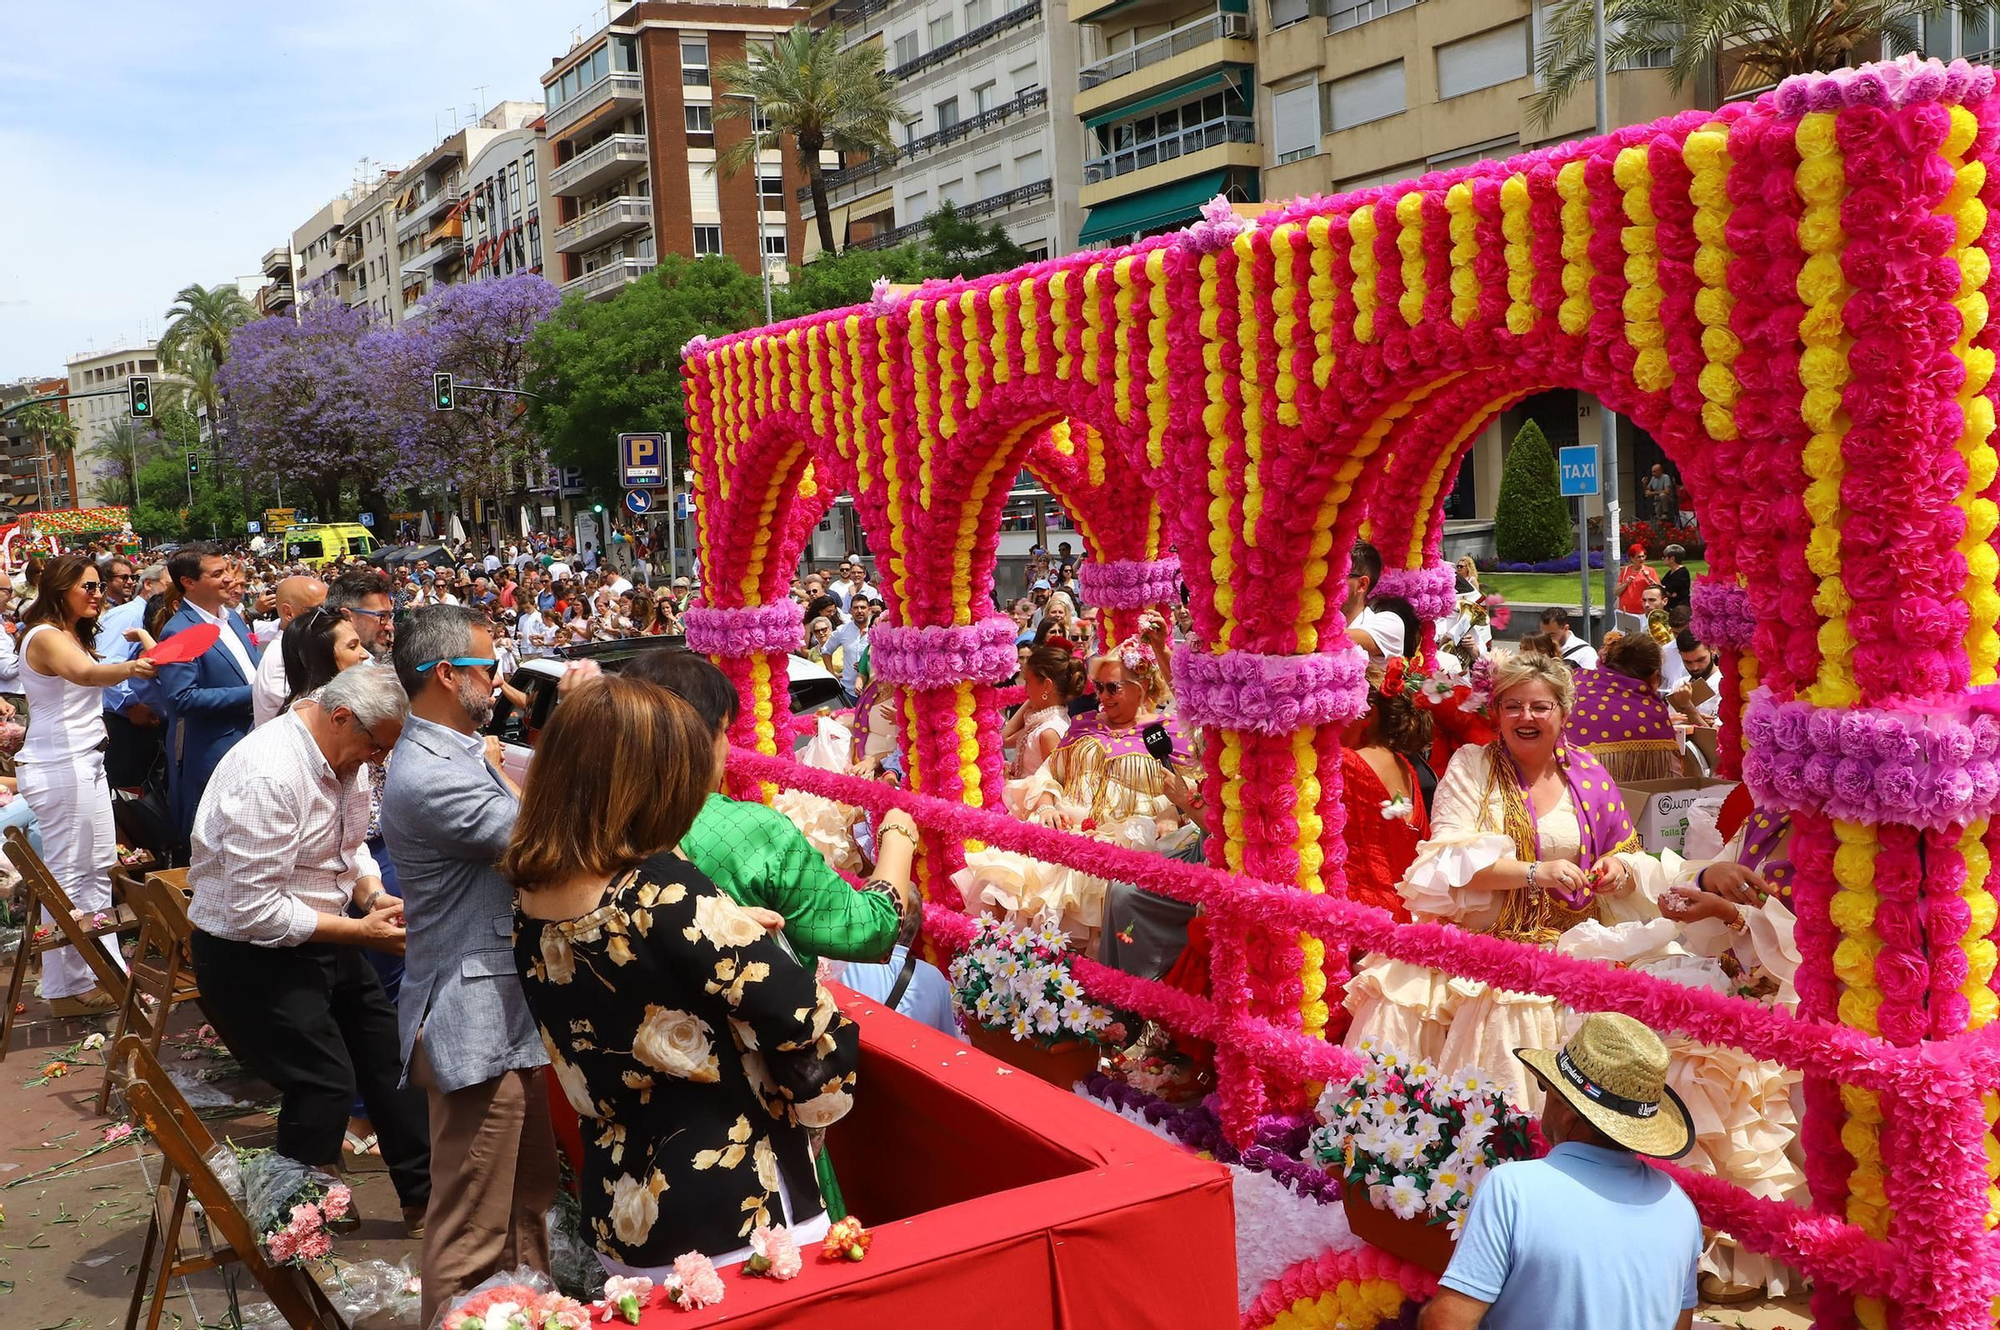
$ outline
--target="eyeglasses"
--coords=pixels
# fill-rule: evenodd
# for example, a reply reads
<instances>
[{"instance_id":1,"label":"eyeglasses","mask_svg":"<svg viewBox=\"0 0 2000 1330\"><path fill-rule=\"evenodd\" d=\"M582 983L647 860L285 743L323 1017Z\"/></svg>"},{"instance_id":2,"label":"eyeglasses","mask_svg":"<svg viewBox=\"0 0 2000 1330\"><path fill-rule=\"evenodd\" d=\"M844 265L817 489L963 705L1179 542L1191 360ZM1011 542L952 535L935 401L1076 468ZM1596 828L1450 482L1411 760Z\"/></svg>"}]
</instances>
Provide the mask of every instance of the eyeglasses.
<instances>
[{"instance_id":1,"label":"eyeglasses","mask_svg":"<svg viewBox=\"0 0 2000 1330\"><path fill-rule=\"evenodd\" d=\"M426 662L416 667L416 672L421 674L432 669L439 664L448 664L457 668L485 668L490 670L497 665L497 658L457 657Z\"/></svg>"},{"instance_id":2,"label":"eyeglasses","mask_svg":"<svg viewBox=\"0 0 2000 1330\"><path fill-rule=\"evenodd\" d=\"M1536 719L1545 719L1555 714L1559 708L1553 702L1537 702L1531 703L1509 702L1501 704L1500 711L1503 716L1512 719L1517 719L1525 716Z\"/></svg>"},{"instance_id":3,"label":"eyeglasses","mask_svg":"<svg viewBox=\"0 0 2000 1330\"><path fill-rule=\"evenodd\" d=\"M350 606L345 609L349 614L366 616L378 620L393 619L395 610L371 610Z\"/></svg>"},{"instance_id":4,"label":"eyeglasses","mask_svg":"<svg viewBox=\"0 0 2000 1330\"><path fill-rule=\"evenodd\" d=\"M92 594L98 593L101 589L102 585L101 581L80 581L77 585L79 589Z\"/></svg>"},{"instance_id":5,"label":"eyeglasses","mask_svg":"<svg viewBox=\"0 0 2000 1330\"><path fill-rule=\"evenodd\" d=\"M390 746L380 743L373 735L369 727L362 723L357 717L353 717L355 726L372 745L367 759L372 763L377 762L390 751Z\"/></svg>"},{"instance_id":6,"label":"eyeglasses","mask_svg":"<svg viewBox=\"0 0 2000 1330\"><path fill-rule=\"evenodd\" d=\"M1111 697L1130 685L1116 681L1093 681L1093 690L1100 697Z\"/></svg>"}]
</instances>

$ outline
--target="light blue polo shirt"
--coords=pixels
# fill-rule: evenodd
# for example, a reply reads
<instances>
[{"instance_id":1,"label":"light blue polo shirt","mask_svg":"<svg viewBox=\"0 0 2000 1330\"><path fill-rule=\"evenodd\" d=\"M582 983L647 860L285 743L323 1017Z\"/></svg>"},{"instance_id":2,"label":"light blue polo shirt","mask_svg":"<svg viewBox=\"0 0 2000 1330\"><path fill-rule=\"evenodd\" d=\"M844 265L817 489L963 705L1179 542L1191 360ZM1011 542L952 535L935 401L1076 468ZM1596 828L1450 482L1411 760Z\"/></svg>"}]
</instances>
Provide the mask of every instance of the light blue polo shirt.
<instances>
[{"instance_id":1,"label":"light blue polo shirt","mask_svg":"<svg viewBox=\"0 0 2000 1330\"><path fill-rule=\"evenodd\" d=\"M1492 1306L1481 1323L1485 1330L1671 1330L1683 1310L1695 1307L1702 1234L1695 1206L1668 1177L1627 1152L1564 1142L1542 1160L1510 1162L1496 1167L1479 1186L1442 1285Z\"/></svg>"}]
</instances>

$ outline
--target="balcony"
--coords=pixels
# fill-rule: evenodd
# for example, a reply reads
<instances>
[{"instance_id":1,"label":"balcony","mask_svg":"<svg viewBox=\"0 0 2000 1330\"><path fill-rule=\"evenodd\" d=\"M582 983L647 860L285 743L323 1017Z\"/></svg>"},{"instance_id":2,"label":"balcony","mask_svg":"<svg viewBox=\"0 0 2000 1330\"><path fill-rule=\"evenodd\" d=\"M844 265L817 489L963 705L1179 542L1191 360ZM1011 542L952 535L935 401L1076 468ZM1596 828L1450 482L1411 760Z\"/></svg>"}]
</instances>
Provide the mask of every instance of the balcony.
<instances>
[{"instance_id":1,"label":"balcony","mask_svg":"<svg viewBox=\"0 0 2000 1330\"><path fill-rule=\"evenodd\" d=\"M647 163L647 140L643 134L618 134L610 137L556 167L549 175L550 192L560 196L579 195Z\"/></svg>"},{"instance_id":2,"label":"balcony","mask_svg":"<svg viewBox=\"0 0 2000 1330\"><path fill-rule=\"evenodd\" d=\"M1255 118L1246 116L1225 116L1159 138L1149 143L1137 144L1084 162L1084 183L1086 187L1226 144L1255 144Z\"/></svg>"},{"instance_id":3,"label":"balcony","mask_svg":"<svg viewBox=\"0 0 2000 1330\"><path fill-rule=\"evenodd\" d=\"M888 9L893 0L837 0L829 14L830 22L839 24L848 29L851 37L872 25L864 24L865 20Z\"/></svg>"},{"instance_id":4,"label":"balcony","mask_svg":"<svg viewBox=\"0 0 2000 1330\"><path fill-rule=\"evenodd\" d=\"M1254 36L1250 16L1246 13L1219 12L1199 21L1173 30L1081 68L1079 72L1079 89L1086 92L1112 80L1223 40L1249 40ZM1238 58L1219 54L1218 60Z\"/></svg>"},{"instance_id":5,"label":"balcony","mask_svg":"<svg viewBox=\"0 0 2000 1330\"><path fill-rule=\"evenodd\" d=\"M583 90L557 110L548 113L546 119L547 135L552 141L608 105L630 110L636 110L643 102L643 88L641 76L638 72L614 71L588 88Z\"/></svg>"},{"instance_id":6,"label":"balcony","mask_svg":"<svg viewBox=\"0 0 2000 1330\"><path fill-rule=\"evenodd\" d=\"M454 205L459 200L455 186L443 186L427 197L414 201L409 211L397 214L396 237L399 242L406 241L435 225L438 213L442 208Z\"/></svg>"},{"instance_id":7,"label":"balcony","mask_svg":"<svg viewBox=\"0 0 2000 1330\"><path fill-rule=\"evenodd\" d=\"M600 299L614 294L655 267L655 259L628 256L609 260L595 269L565 283L560 288L562 295L581 294L590 299Z\"/></svg>"},{"instance_id":8,"label":"balcony","mask_svg":"<svg viewBox=\"0 0 2000 1330\"><path fill-rule=\"evenodd\" d=\"M340 262L348 267L358 263L363 259L363 242L361 233L357 231L345 237L340 250Z\"/></svg>"},{"instance_id":9,"label":"balcony","mask_svg":"<svg viewBox=\"0 0 2000 1330\"><path fill-rule=\"evenodd\" d=\"M561 253L575 253L597 247L609 240L651 225L653 213L651 198L622 196L557 228L554 235L554 249Z\"/></svg>"},{"instance_id":10,"label":"balcony","mask_svg":"<svg viewBox=\"0 0 2000 1330\"><path fill-rule=\"evenodd\" d=\"M960 217L974 218L1003 213L1053 193L1052 181L1042 180L956 209ZM851 244L846 248L856 250L873 250L891 247L915 238L925 230L928 219L920 219L882 234Z\"/></svg>"},{"instance_id":11,"label":"balcony","mask_svg":"<svg viewBox=\"0 0 2000 1330\"><path fill-rule=\"evenodd\" d=\"M1039 0L1013 9L955 39L942 44L906 63L888 70L888 77L897 80L906 79L942 63L963 52L980 45L997 35L1040 17L1043 9Z\"/></svg>"},{"instance_id":12,"label":"balcony","mask_svg":"<svg viewBox=\"0 0 2000 1330\"><path fill-rule=\"evenodd\" d=\"M258 297L263 310L267 313L275 313L288 309L293 305L295 297L293 285L288 281L277 281L263 288Z\"/></svg>"},{"instance_id":13,"label":"balcony","mask_svg":"<svg viewBox=\"0 0 2000 1330\"><path fill-rule=\"evenodd\" d=\"M434 266L447 262L462 253L464 248L463 240L458 236L443 236L401 266L401 272L405 277L427 275Z\"/></svg>"},{"instance_id":14,"label":"balcony","mask_svg":"<svg viewBox=\"0 0 2000 1330\"><path fill-rule=\"evenodd\" d=\"M291 253L288 246L280 246L271 248L262 258L261 270L265 275L275 277L282 275L289 276L291 267Z\"/></svg>"}]
</instances>

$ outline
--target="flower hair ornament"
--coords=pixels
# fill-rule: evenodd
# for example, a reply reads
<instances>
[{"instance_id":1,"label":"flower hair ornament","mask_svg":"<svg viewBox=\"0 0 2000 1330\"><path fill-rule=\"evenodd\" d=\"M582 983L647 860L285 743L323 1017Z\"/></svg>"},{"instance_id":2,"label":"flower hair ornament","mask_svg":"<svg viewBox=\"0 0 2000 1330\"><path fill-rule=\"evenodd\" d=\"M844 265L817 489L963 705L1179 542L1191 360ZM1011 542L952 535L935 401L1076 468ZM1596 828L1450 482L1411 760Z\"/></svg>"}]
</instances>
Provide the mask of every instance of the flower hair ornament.
<instances>
[{"instance_id":1,"label":"flower hair ornament","mask_svg":"<svg viewBox=\"0 0 2000 1330\"><path fill-rule=\"evenodd\" d=\"M1136 636L1126 639L1118 645L1113 654L1127 672L1140 679L1149 679L1157 676L1159 669L1158 658L1151 645Z\"/></svg>"}]
</instances>

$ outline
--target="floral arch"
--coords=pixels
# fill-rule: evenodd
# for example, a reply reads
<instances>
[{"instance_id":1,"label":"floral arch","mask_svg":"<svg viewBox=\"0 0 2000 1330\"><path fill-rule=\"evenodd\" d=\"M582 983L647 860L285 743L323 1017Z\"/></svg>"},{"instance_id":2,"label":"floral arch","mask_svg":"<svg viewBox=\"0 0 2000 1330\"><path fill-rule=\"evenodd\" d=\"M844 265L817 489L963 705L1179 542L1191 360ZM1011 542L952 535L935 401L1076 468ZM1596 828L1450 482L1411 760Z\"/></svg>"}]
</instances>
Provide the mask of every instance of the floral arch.
<instances>
[{"instance_id":1,"label":"floral arch","mask_svg":"<svg viewBox=\"0 0 2000 1330\"><path fill-rule=\"evenodd\" d=\"M1303 200L1249 223L1221 211L1184 233L822 315L688 348L688 411L711 601L688 625L745 691L744 768L779 778L784 654L801 630L783 591L806 534L835 489L852 491L880 551L889 619L873 646L878 673L904 688L912 786L964 810L998 805L998 681L1013 671L1013 626L991 610L991 550L1009 477L1025 462L1077 504L1102 570L1092 598L1118 611L1167 600L1184 581L1201 646L1175 662L1182 713L1205 728L1208 798L1223 814L1209 870L1146 875L1216 915L1215 1004L1184 1020L1238 1036L1218 1052L1232 1131L1247 1132L1259 1104L1347 1065L1317 1037L1350 944L1636 1016L1803 1069L1812 1213L1689 1182L1710 1221L1812 1273L1820 1324L1983 1326L2000 1291L1988 1127L2000 1112L1990 859L2000 844L1996 509L1991 252L2000 112L1991 70L1908 61L1791 80L1761 99L1349 195ZM1421 614L1444 604L1451 577L1439 560L1441 483L1487 418L1547 386L1585 389L1653 432L1701 497L1713 571L1696 593L1698 630L1737 662L1729 745L1757 797L1794 815L1801 1013L1795 1022L1425 926L1395 929L1342 896L1339 733L1366 704L1360 661L1341 632L1346 553L1364 523ZM928 841L926 880L936 884L959 852L950 831L1023 839L976 810Z\"/></svg>"}]
</instances>

